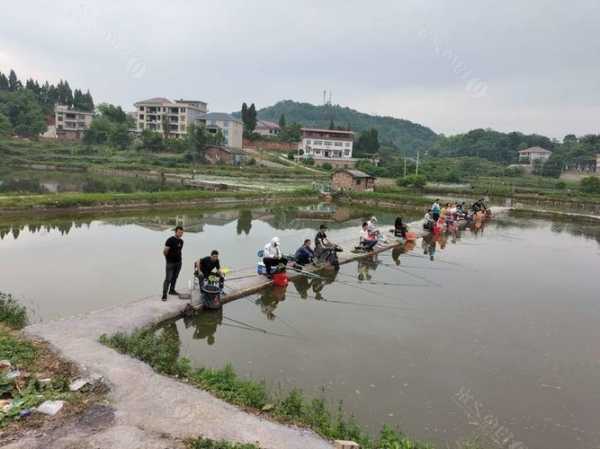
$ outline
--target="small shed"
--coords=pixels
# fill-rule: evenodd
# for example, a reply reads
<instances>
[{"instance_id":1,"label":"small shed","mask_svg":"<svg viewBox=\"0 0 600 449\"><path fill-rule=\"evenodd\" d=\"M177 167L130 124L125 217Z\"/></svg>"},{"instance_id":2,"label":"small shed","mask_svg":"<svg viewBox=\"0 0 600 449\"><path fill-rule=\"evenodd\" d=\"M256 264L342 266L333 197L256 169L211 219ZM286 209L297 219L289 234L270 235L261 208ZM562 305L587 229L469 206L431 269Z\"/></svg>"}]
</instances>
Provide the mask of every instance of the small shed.
<instances>
[{"instance_id":1,"label":"small shed","mask_svg":"<svg viewBox=\"0 0 600 449\"><path fill-rule=\"evenodd\" d=\"M224 146L214 145L208 145L205 153L207 161L212 164L219 164L217 163L232 165L242 165L248 158L247 154L240 150Z\"/></svg>"},{"instance_id":2,"label":"small shed","mask_svg":"<svg viewBox=\"0 0 600 449\"><path fill-rule=\"evenodd\" d=\"M341 190L365 192L366 191L374 191L375 177L358 170L348 169L344 169L342 170L337 170L332 177L332 189L337 191Z\"/></svg>"}]
</instances>

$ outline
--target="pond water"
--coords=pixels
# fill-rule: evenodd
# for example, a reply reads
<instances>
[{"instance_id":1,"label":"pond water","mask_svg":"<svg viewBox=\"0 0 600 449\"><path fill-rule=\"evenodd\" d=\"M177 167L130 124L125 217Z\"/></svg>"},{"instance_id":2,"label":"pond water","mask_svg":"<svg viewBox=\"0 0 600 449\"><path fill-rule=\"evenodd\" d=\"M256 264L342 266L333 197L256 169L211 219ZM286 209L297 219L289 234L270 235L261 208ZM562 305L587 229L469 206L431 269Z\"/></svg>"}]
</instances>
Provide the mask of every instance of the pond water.
<instances>
[{"instance_id":1,"label":"pond water","mask_svg":"<svg viewBox=\"0 0 600 449\"><path fill-rule=\"evenodd\" d=\"M334 407L340 399L361 424L376 432L384 422L398 427L412 436L437 443L438 447L476 434L490 447L557 449L600 447L600 382L600 309L597 278L600 260L600 225L510 216L501 216L479 229L467 229L454 238L420 243L411 252L390 251L373 258L343 265L338 273L323 273L321 279L297 279L284 290L271 289L226 305L223 311L203 314L167 325L178 330L182 355L189 357L195 366L221 367L229 361L240 374L265 381L274 389L301 388L308 396L325 396ZM317 212L290 208L169 213L69 221L37 222L33 220L0 224L0 290L11 292L32 306L40 319L51 319L111 305L157 293L164 273L160 251L175 222L186 226L184 256L186 265L213 248L220 248L224 264L236 268L255 265L255 251L274 235L280 235L285 250L292 250L321 223L305 218ZM332 240L353 231L371 211L338 209L330 223ZM391 223L396 214L377 214L385 224ZM407 218L421 213L402 211Z\"/></svg>"}]
</instances>

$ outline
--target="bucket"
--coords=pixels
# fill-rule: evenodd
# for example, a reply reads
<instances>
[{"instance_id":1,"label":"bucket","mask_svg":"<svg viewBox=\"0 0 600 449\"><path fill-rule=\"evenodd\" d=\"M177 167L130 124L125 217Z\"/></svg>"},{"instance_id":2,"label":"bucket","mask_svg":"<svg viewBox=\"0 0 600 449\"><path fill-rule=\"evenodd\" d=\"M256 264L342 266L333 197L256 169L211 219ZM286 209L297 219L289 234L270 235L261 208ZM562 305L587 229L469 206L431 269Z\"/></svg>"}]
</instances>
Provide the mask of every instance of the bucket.
<instances>
[{"instance_id":1,"label":"bucket","mask_svg":"<svg viewBox=\"0 0 600 449\"><path fill-rule=\"evenodd\" d=\"M206 285L201 288L202 296L202 302L204 307L208 309L217 309L221 308L220 291L219 287L211 285Z\"/></svg>"},{"instance_id":2,"label":"bucket","mask_svg":"<svg viewBox=\"0 0 600 449\"><path fill-rule=\"evenodd\" d=\"M272 284L275 286L280 287L284 287L288 285L289 280L286 272L277 272L279 273L274 273L272 276Z\"/></svg>"}]
</instances>

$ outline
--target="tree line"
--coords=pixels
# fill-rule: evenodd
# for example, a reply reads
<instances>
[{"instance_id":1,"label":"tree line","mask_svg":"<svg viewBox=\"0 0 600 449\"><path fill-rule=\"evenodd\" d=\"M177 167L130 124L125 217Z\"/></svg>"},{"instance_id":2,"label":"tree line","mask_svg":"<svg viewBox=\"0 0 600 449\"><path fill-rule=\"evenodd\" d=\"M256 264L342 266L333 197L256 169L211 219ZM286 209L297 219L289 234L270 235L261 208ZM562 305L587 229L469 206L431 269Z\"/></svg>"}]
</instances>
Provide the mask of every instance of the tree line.
<instances>
[{"instance_id":1,"label":"tree line","mask_svg":"<svg viewBox=\"0 0 600 449\"><path fill-rule=\"evenodd\" d=\"M18 77L14 70L10 70L8 76L0 71L0 135L5 136L14 134L21 137L36 137L47 130L47 117L53 114L55 104L62 104L72 108L90 112L94 110L94 101L89 90L84 92L78 89L72 90L68 82L62 80L56 85L52 84L47 81L41 84L36 80L28 79L23 83Z\"/></svg>"}]
</instances>

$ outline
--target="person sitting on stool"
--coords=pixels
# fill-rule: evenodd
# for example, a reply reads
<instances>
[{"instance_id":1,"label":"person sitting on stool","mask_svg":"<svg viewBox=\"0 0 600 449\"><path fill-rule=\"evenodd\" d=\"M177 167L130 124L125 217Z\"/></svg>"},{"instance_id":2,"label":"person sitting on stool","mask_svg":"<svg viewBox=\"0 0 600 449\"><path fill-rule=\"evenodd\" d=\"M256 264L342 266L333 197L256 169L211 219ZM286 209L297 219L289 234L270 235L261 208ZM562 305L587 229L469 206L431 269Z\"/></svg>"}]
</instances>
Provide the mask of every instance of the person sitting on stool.
<instances>
[{"instance_id":1,"label":"person sitting on stool","mask_svg":"<svg viewBox=\"0 0 600 449\"><path fill-rule=\"evenodd\" d=\"M222 292L224 285L224 276L221 270L219 259L219 253L217 250L213 250L209 256L199 259L195 264L195 275L199 281L200 289L208 280L209 276L217 276L219 279L219 288Z\"/></svg>"},{"instance_id":2,"label":"person sitting on stool","mask_svg":"<svg viewBox=\"0 0 600 449\"><path fill-rule=\"evenodd\" d=\"M266 270L266 275L270 277L271 275L272 267L276 267L280 265L286 266L288 261L285 257L283 257L280 245L280 240L278 237L274 237L269 243L265 245L264 249L263 260Z\"/></svg>"},{"instance_id":3,"label":"person sitting on stool","mask_svg":"<svg viewBox=\"0 0 600 449\"><path fill-rule=\"evenodd\" d=\"M303 266L309 264L313 262L314 255L314 251L311 247L311 239L306 239L303 244L296 252L294 258L295 262L299 265Z\"/></svg>"}]
</instances>

